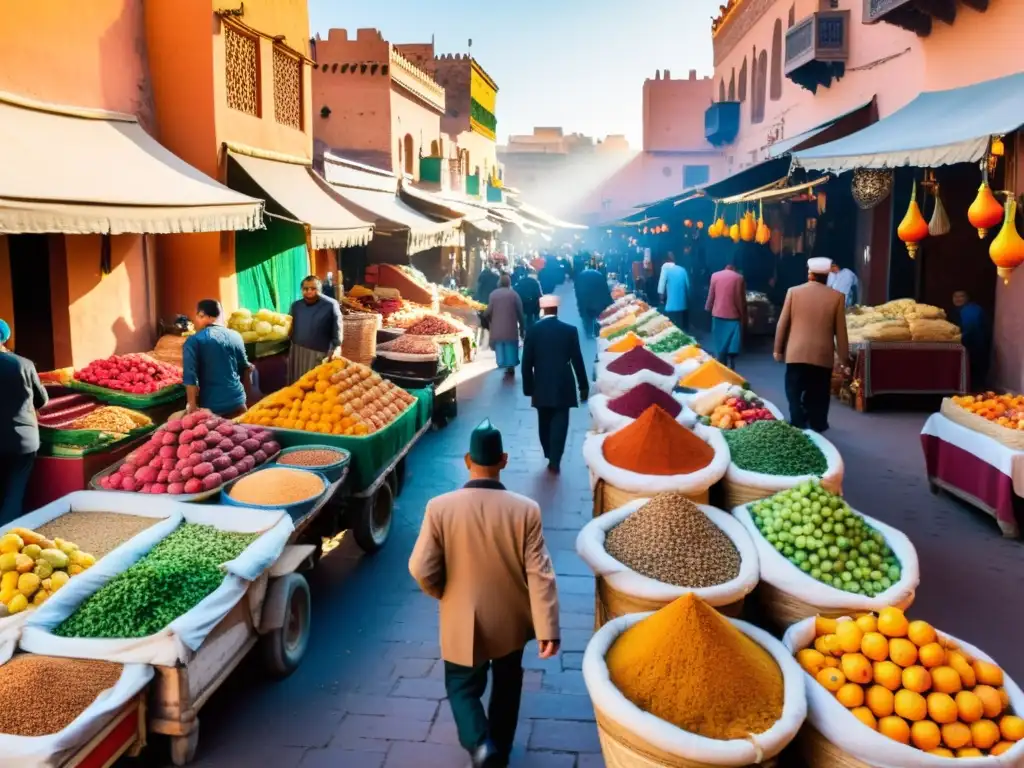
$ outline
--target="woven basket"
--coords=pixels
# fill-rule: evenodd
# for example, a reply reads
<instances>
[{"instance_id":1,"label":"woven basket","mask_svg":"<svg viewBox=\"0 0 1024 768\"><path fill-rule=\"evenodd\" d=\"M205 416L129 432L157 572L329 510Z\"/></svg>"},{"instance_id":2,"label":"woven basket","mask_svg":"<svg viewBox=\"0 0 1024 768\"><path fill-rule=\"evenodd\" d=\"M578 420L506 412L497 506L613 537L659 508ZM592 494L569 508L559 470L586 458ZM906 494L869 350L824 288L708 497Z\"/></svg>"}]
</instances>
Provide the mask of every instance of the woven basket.
<instances>
[{"instance_id":1,"label":"woven basket","mask_svg":"<svg viewBox=\"0 0 1024 768\"><path fill-rule=\"evenodd\" d=\"M833 609L826 606L815 606L800 599L789 593L782 591L762 580L758 585L756 592L763 610L770 622L780 629L785 629L803 619L816 616L835 618L850 614L849 609ZM913 604L915 594L913 593L903 601L894 605L905 611Z\"/></svg>"},{"instance_id":2,"label":"woven basket","mask_svg":"<svg viewBox=\"0 0 1024 768\"><path fill-rule=\"evenodd\" d=\"M1024 450L1024 431L1009 429L970 412L957 405L949 398L944 398L940 408L940 413L951 421L971 430L984 435L1014 450Z\"/></svg>"},{"instance_id":3,"label":"woven basket","mask_svg":"<svg viewBox=\"0 0 1024 768\"><path fill-rule=\"evenodd\" d=\"M382 320L381 315L374 313L354 313L343 316L343 328L342 351L343 356L349 360L368 365L372 362L376 354L376 336Z\"/></svg>"},{"instance_id":4,"label":"woven basket","mask_svg":"<svg viewBox=\"0 0 1024 768\"><path fill-rule=\"evenodd\" d=\"M778 491L768 490L751 486L731 480L727 474L721 481L726 502L725 509L732 509L775 495ZM839 483L833 483L825 480L822 484L828 491L837 495L842 495L841 479Z\"/></svg>"},{"instance_id":5,"label":"woven basket","mask_svg":"<svg viewBox=\"0 0 1024 768\"><path fill-rule=\"evenodd\" d=\"M598 480L594 493L594 517L619 508L634 500L648 497L654 494L628 492L612 485L603 480ZM705 489L697 494L685 494L686 498L698 504L710 504L710 489Z\"/></svg>"},{"instance_id":6,"label":"woven basket","mask_svg":"<svg viewBox=\"0 0 1024 768\"><path fill-rule=\"evenodd\" d=\"M673 600L659 601L649 600L626 594L610 586L605 579L596 576L595 603L595 631L611 620L631 613L642 613L652 611L656 611L669 604ZM738 601L721 606L715 606L716 610L724 615L735 618L741 617L744 602L742 598Z\"/></svg>"},{"instance_id":7,"label":"woven basket","mask_svg":"<svg viewBox=\"0 0 1024 768\"><path fill-rule=\"evenodd\" d=\"M809 722L805 722L794 742L800 755L808 768L871 768L873 767L851 756L823 737Z\"/></svg>"}]
</instances>

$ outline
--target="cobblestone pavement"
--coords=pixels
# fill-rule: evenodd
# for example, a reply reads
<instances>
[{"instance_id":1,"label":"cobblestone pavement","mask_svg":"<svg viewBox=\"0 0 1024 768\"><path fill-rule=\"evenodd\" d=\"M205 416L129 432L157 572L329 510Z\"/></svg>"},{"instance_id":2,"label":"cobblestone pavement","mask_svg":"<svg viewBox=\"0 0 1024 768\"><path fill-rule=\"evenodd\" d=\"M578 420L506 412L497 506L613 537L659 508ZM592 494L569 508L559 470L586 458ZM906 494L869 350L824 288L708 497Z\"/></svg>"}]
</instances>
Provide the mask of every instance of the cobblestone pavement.
<instances>
[{"instance_id":1,"label":"cobblestone pavement","mask_svg":"<svg viewBox=\"0 0 1024 768\"><path fill-rule=\"evenodd\" d=\"M304 662L293 676L277 684L266 680L255 657L242 666L203 710L197 765L224 767L263 765L285 768L462 768L468 762L458 743L445 696L437 641L437 604L419 592L406 567L427 499L465 482L463 459L470 431L487 416L503 431L511 464L502 478L509 488L538 500L544 512L545 532L559 578L563 651L557 659L540 662L532 645L525 659L526 681L513 765L531 768L596 768L602 764L592 710L580 675L581 658L593 624L593 579L574 551L577 531L590 516L591 494L580 450L588 422L586 409L575 409L561 477L549 477L535 434L535 415L516 383L505 382L496 371L459 386L460 414L445 430L428 434L410 456L406 486L395 509L395 523L388 546L374 558L362 558L347 541L309 576L313 592L312 640ZM1017 640L1024 632L1024 616L1018 599L1024 584L1024 546L1000 539L994 522L944 497L929 495L917 436L925 415L892 413L860 415L836 405L829 437L841 450L847 465L846 492L852 504L906 531L920 551L923 577L914 613L988 650L1020 680L1024 673ZM780 368L767 355L741 357L740 369L763 395L784 407ZM165 763L165 747L154 740L147 762ZM562 315L576 317L570 300ZM589 364L594 352L591 342L585 352Z\"/></svg>"}]
</instances>

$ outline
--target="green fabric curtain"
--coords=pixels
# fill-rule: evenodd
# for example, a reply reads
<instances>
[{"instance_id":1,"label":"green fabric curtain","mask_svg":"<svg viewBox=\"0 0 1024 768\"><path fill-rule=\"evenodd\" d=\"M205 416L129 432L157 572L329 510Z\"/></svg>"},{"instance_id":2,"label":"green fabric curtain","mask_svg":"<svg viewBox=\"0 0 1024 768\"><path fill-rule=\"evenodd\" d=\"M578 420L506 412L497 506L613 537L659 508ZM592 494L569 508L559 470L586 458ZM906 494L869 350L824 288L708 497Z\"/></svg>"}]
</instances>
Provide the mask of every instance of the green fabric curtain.
<instances>
[{"instance_id":1,"label":"green fabric curtain","mask_svg":"<svg viewBox=\"0 0 1024 768\"><path fill-rule=\"evenodd\" d=\"M266 230L242 231L236 232L235 265L237 276L240 306L255 312L261 308L287 313L292 303L301 297L301 281L309 272L309 263L304 228L266 216Z\"/></svg>"}]
</instances>

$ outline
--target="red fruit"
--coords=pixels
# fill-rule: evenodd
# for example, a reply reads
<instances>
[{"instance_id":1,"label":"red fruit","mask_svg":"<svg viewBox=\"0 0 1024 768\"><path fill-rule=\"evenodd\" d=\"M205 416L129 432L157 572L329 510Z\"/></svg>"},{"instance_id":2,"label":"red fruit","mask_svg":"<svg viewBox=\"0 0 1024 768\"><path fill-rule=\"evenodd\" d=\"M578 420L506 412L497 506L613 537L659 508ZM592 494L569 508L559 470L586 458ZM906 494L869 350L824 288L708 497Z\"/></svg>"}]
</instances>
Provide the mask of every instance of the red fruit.
<instances>
[{"instance_id":1,"label":"red fruit","mask_svg":"<svg viewBox=\"0 0 1024 768\"><path fill-rule=\"evenodd\" d=\"M194 438L194 434L191 428L186 427L180 434L178 440L179 444L184 445L188 444L192 442ZM190 417L185 416L186 420Z\"/></svg>"},{"instance_id":2,"label":"red fruit","mask_svg":"<svg viewBox=\"0 0 1024 768\"><path fill-rule=\"evenodd\" d=\"M198 424L193 430L193 438L198 439L205 438L209 431L205 424Z\"/></svg>"},{"instance_id":3,"label":"red fruit","mask_svg":"<svg viewBox=\"0 0 1024 768\"><path fill-rule=\"evenodd\" d=\"M258 449L253 452L252 456L257 466L262 464L267 461L267 455L262 449Z\"/></svg>"},{"instance_id":4,"label":"red fruit","mask_svg":"<svg viewBox=\"0 0 1024 768\"><path fill-rule=\"evenodd\" d=\"M244 447L240 446L234 446L227 454L236 462L240 461L246 456L246 452Z\"/></svg>"},{"instance_id":5,"label":"red fruit","mask_svg":"<svg viewBox=\"0 0 1024 768\"><path fill-rule=\"evenodd\" d=\"M234 442L229 438L224 438L219 441L215 447L226 453L231 451L234 447Z\"/></svg>"},{"instance_id":6,"label":"red fruit","mask_svg":"<svg viewBox=\"0 0 1024 768\"><path fill-rule=\"evenodd\" d=\"M254 439L250 438L245 440L241 443L241 447L245 449L247 453L252 453L260 448L260 443Z\"/></svg>"},{"instance_id":7,"label":"red fruit","mask_svg":"<svg viewBox=\"0 0 1024 768\"><path fill-rule=\"evenodd\" d=\"M268 456L272 456L280 451L280 445L275 441L271 440L265 442L262 447L262 449Z\"/></svg>"},{"instance_id":8,"label":"red fruit","mask_svg":"<svg viewBox=\"0 0 1024 768\"><path fill-rule=\"evenodd\" d=\"M138 482L133 477L125 476L121 479L120 489L124 491L133 492L137 491L140 486Z\"/></svg>"},{"instance_id":9,"label":"red fruit","mask_svg":"<svg viewBox=\"0 0 1024 768\"><path fill-rule=\"evenodd\" d=\"M182 481L181 471L177 469L173 469L168 473L167 482L171 484L183 482Z\"/></svg>"},{"instance_id":10,"label":"red fruit","mask_svg":"<svg viewBox=\"0 0 1024 768\"><path fill-rule=\"evenodd\" d=\"M220 474L224 482L226 483L238 477L239 473L238 469L234 466L229 466L220 470Z\"/></svg>"},{"instance_id":11,"label":"red fruit","mask_svg":"<svg viewBox=\"0 0 1024 768\"><path fill-rule=\"evenodd\" d=\"M100 487L105 490L109 490L110 486L110 476L105 476L99 479L99 483Z\"/></svg>"},{"instance_id":12,"label":"red fruit","mask_svg":"<svg viewBox=\"0 0 1024 768\"><path fill-rule=\"evenodd\" d=\"M229 456L221 454L213 458L211 462L215 470L221 470L231 466L232 464L232 460Z\"/></svg>"},{"instance_id":13,"label":"red fruit","mask_svg":"<svg viewBox=\"0 0 1024 768\"><path fill-rule=\"evenodd\" d=\"M217 426L216 431L225 436L226 437L230 437L233 435L234 429L233 425L229 422L225 422Z\"/></svg>"},{"instance_id":14,"label":"red fruit","mask_svg":"<svg viewBox=\"0 0 1024 768\"><path fill-rule=\"evenodd\" d=\"M180 476L182 481L186 481L192 477L193 467L191 466L186 466L178 470Z\"/></svg>"},{"instance_id":15,"label":"red fruit","mask_svg":"<svg viewBox=\"0 0 1024 768\"><path fill-rule=\"evenodd\" d=\"M161 483L167 483L169 476L170 472L167 470L160 470L158 473L156 482Z\"/></svg>"},{"instance_id":16,"label":"red fruit","mask_svg":"<svg viewBox=\"0 0 1024 768\"><path fill-rule=\"evenodd\" d=\"M187 460L187 465L193 468L198 464L202 463L201 454L190 454Z\"/></svg>"},{"instance_id":17,"label":"red fruit","mask_svg":"<svg viewBox=\"0 0 1024 768\"><path fill-rule=\"evenodd\" d=\"M164 459L155 455L148 463L147 466L154 469L159 470L163 467L163 463Z\"/></svg>"},{"instance_id":18,"label":"red fruit","mask_svg":"<svg viewBox=\"0 0 1024 768\"><path fill-rule=\"evenodd\" d=\"M174 458L176 453L176 446L168 444L161 447L158 454L161 458Z\"/></svg>"},{"instance_id":19,"label":"red fruit","mask_svg":"<svg viewBox=\"0 0 1024 768\"><path fill-rule=\"evenodd\" d=\"M216 472L214 472L204 477L202 481L204 490L212 490L217 488L223 483L221 475Z\"/></svg>"},{"instance_id":20,"label":"red fruit","mask_svg":"<svg viewBox=\"0 0 1024 768\"><path fill-rule=\"evenodd\" d=\"M214 472L214 468L212 464L208 462L203 462L193 467L193 476L196 477L202 478Z\"/></svg>"},{"instance_id":21,"label":"red fruit","mask_svg":"<svg viewBox=\"0 0 1024 768\"><path fill-rule=\"evenodd\" d=\"M201 440L193 440L189 445L190 450L193 454L197 453L201 453L206 449L206 445L205 441Z\"/></svg>"},{"instance_id":22,"label":"red fruit","mask_svg":"<svg viewBox=\"0 0 1024 768\"><path fill-rule=\"evenodd\" d=\"M180 419L172 419L165 424L164 429L165 431L174 433L176 434L181 432L184 428Z\"/></svg>"},{"instance_id":23,"label":"red fruit","mask_svg":"<svg viewBox=\"0 0 1024 768\"><path fill-rule=\"evenodd\" d=\"M107 488L111 490L118 490L122 488L123 476L118 473L114 473L104 479L108 480Z\"/></svg>"},{"instance_id":24,"label":"red fruit","mask_svg":"<svg viewBox=\"0 0 1024 768\"><path fill-rule=\"evenodd\" d=\"M158 482L153 484L151 488L150 493L155 494L163 494L167 492L167 485L163 483Z\"/></svg>"},{"instance_id":25,"label":"red fruit","mask_svg":"<svg viewBox=\"0 0 1024 768\"><path fill-rule=\"evenodd\" d=\"M200 479L193 477L184 484L184 493L189 494L198 493L203 489L203 485Z\"/></svg>"},{"instance_id":26,"label":"red fruit","mask_svg":"<svg viewBox=\"0 0 1024 768\"><path fill-rule=\"evenodd\" d=\"M235 465L240 467L245 466L245 472L251 471L255 466L256 462L253 456L247 455Z\"/></svg>"},{"instance_id":27,"label":"red fruit","mask_svg":"<svg viewBox=\"0 0 1024 768\"><path fill-rule=\"evenodd\" d=\"M183 482L171 482L167 487L167 493L170 495L178 495L184 493L184 489L185 485Z\"/></svg>"},{"instance_id":28,"label":"red fruit","mask_svg":"<svg viewBox=\"0 0 1024 768\"><path fill-rule=\"evenodd\" d=\"M208 448L216 448L222 440L221 436L217 432L213 432L206 435L203 439L205 443Z\"/></svg>"},{"instance_id":29,"label":"red fruit","mask_svg":"<svg viewBox=\"0 0 1024 768\"><path fill-rule=\"evenodd\" d=\"M202 452L201 457L203 462L212 462L224 453L218 449L210 449Z\"/></svg>"},{"instance_id":30,"label":"red fruit","mask_svg":"<svg viewBox=\"0 0 1024 768\"><path fill-rule=\"evenodd\" d=\"M249 438L248 432L244 427L233 427L232 434L232 438L235 443L239 444L243 441Z\"/></svg>"},{"instance_id":31,"label":"red fruit","mask_svg":"<svg viewBox=\"0 0 1024 768\"><path fill-rule=\"evenodd\" d=\"M176 467L176 460L172 458L163 458L161 469L169 471Z\"/></svg>"},{"instance_id":32,"label":"red fruit","mask_svg":"<svg viewBox=\"0 0 1024 768\"><path fill-rule=\"evenodd\" d=\"M139 469L135 472L134 477L137 482L145 484L155 482L159 471L152 467L148 466Z\"/></svg>"},{"instance_id":33,"label":"red fruit","mask_svg":"<svg viewBox=\"0 0 1024 768\"><path fill-rule=\"evenodd\" d=\"M176 453L177 458L183 460L187 460L191 454L188 444L183 444L178 446Z\"/></svg>"},{"instance_id":34,"label":"red fruit","mask_svg":"<svg viewBox=\"0 0 1024 768\"><path fill-rule=\"evenodd\" d=\"M152 492L153 483L145 483L139 491L141 493L148 494Z\"/></svg>"}]
</instances>

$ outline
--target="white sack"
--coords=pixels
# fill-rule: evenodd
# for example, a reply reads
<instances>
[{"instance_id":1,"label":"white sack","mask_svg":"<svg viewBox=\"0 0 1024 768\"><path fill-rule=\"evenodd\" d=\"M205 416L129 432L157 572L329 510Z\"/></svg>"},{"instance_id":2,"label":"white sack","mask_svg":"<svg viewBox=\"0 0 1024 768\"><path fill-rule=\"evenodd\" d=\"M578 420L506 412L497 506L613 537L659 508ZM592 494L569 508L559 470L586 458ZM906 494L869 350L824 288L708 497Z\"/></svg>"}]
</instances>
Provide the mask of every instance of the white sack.
<instances>
[{"instance_id":1,"label":"white sack","mask_svg":"<svg viewBox=\"0 0 1024 768\"><path fill-rule=\"evenodd\" d=\"M766 497L781 491L793 488L804 482L816 479L815 475L781 476L767 474L741 469L735 463L731 463L725 477L730 482L758 489L765 492ZM844 464L841 456L833 444L821 435L810 430L804 430L805 434L819 449L827 461L827 469L820 479L823 487L832 493L841 495L844 472Z\"/></svg>"},{"instance_id":2,"label":"white sack","mask_svg":"<svg viewBox=\"0 0 1024 768\"><path fill-rule=\"evenodd\" d=\"M678 372L675 368L671 374L660 374L647 369L644 369L632 374L622 375L611 372L607 368L607 363L599 363L593 391L613 398L625 393L641 383L649 383L668 393L672 393L679 380Z\"/></svg>"},{"instance_id":3,"label":"white sack","mask_svg":"<svg viewBox=\"0 0 1024 768\"><path fill-rule=\"evenodd\" d=\"M880 532L901 564L901 579L888 589L873 598L840 590L818 581L802 571L788 560L761 535L747 508L747 504L734 509L733 513L748 531L758 551L761 571L760 579L782 591L829 612L846 611L878 611L885 607L902 603L914 595L920 579L918 558L914 546L903 533L860 512L867 524Z\"/></svg>"},{"instance_id":4,"label":"white sack","mask_svg":"<svg viewBox=\"0 0 1024 768\"><path fill-rule=\"evenodd\" d=\"M948 768L951 762L949 758L931 755L908 745L901 744L859 723L836 698L804 671L808 708L808 719L824 738L855 758L875 768ZM1002 755L957 759L954 764L959 768L1018 768L1024 764L1024 741L1020 741ZM811 617L790 626L783 637L783 643L790 652L794 653L811 645L815 634L815 619ZM1017 713L1024 711L1024 692L1004 673L1004 683L1013 711ZM971 656L993 663L992 659L980 650L961 640L941 632L937 632L940 638L954 641Z\"/></svg>"},{"instance_id":5,"label":"white sack","mask_svg":"<svg viewBox=\"0 0 1024 768\"><path fill-rule=\"evenodd\" d=\"M142 664L126 664L115 686L104 691L74 720L60 732L46 736L29 737L0 734L0 768L54 768L64 764L71 755L95 737L130 700L148 685L154 674L152 667ZM40 701L34 706L44 706L46 692L40 692Z\"/></svg>"},{"instance_id":6,"label":"white sack","mask_svg":"<svg viewBox=\"0 0 1024 768\"><path fill-rule=\"evenodd\" d=\"M186 661L200 646L212 630L244 596L251 582L260 576L280 556L294 528L290 516L278 510L265 511L241 507L195 505L180 503L181 514L144 532L71 581L32 615L22 632L21 649L39 654L169 666ZM212 593L161 631L147 637L117 639L64 638L52 634L52 630L73 614L81 604L109 581L137 562L182 522L215 526L219 530L263 534L236 558L223 566L227 574L221 585Z\"/></svg>"},{"instance_id":7,"label":"white sack","mask_svg":"<svg viewBox=\"0 0 1024 768\"><path fill-rule=\"evenodd\" d=\"M781 669L784 680L784 699L782 715L772 727L763 733L750 736L746 739L724 740L710 739L686 731L642 710L627 699L611 681L605 658L614 641L627 629L653 614L649 612L626 615L610 621L594 634L587 646L582 665L584 681L595 708L644 741L669 754L698 762L724 766L747 766L777 755L792 741L806 718L807 704L803 681L803 671L786 648L768 633L741 620L729 619L732 624L772 655Z\"/></svg>"},{"instance_id":8,"label":"white sack","mask_svg":"<svg viewBox=\"0 0 1024 768\"><path fill-rule=\"evenodd\" d=\"M576 545L577 553L596 575L604 578L611 587L622 593L646 600L670 602L690 592L696 595L712 606L723 606L739 601L753 590L759 579L759 569L757 553L748 533L736 519L722 510L706 505L697 505L734 543L741 559L740 571L735 578L721 584L703 588L688 588L658 581L632 570L607 553L604 542L608 533L651 500L646 498L632 501L620 508L606 513L588 522L578 534Z\"/></svg>"},{"instance_id":9,"label":"white sack","mask_svg":"<svg viewBox=\"0 0 1024 768\"><path fill-rule=\"evenodd\" d=\"M648 475L631 472L610 464L603 456L603 442L610 435L589 433L585 439L583 449L584 457L590 470L592 486L600 479L627 492L651 494L670 491L692 494L700 493L709 488L723 477L730 462L729 448L720 432L697 424L692 432L712 446L715 455L709 465L693 473L677 475Z\"/></svg>"},{"instance_id":10,"label":"white sack","mask_svg":"<svg viewBox=\"0 0 1024 768\"><path fill-rule=\"evenodd\" d=\"M611 398L603 394L597 394L590 397L587 402L592 420L593 430L597 432L613 432L633 422L632 418L620 414L611 410L608 404ZM692 428L696 422L695 416L685 407L679 394L674 392L673 397L682 407L676 420L685 427Z\"/></svg>"}]
</instances>

